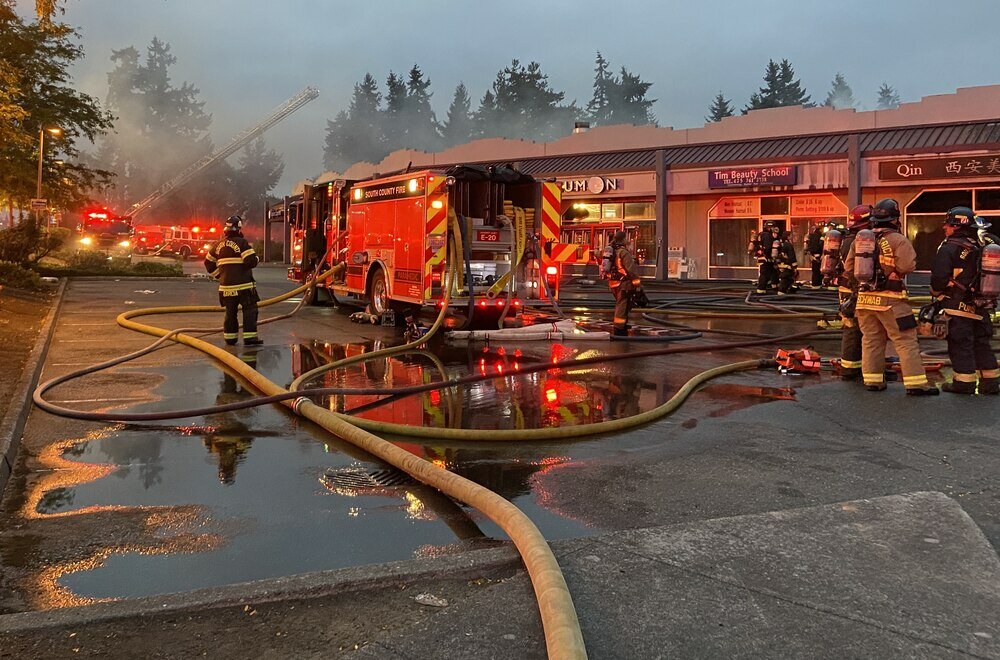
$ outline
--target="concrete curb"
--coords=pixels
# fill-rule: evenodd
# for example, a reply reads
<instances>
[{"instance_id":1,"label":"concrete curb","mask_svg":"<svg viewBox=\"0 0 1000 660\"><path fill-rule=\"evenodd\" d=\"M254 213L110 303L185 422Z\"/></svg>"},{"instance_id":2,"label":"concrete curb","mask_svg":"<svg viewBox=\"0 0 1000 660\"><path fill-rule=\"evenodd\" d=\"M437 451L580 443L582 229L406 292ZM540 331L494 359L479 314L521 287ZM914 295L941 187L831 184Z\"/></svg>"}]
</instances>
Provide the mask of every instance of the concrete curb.
<instances>
[{"instance_id":1,"label":"concrete curb","mask_svg":"<svg viewBox=\"0 0 1000 660\"><path fill-rule=\"evenodd\" d=\"M32 406L31 394L37 384L52 336L56 319L69 279L63 278L60 282L51 308L40 330L39 335L27 361L20 380L11 397L12 404L0 422L0 496L12 473L14 462L20 443L20 438Z\"/></svg>"},{"instance_id":2,"label":"concrete curb","mask_svg":"<svg viewBox=\"0 0 1000 660\"><path fill-rule=\"evenodd\" d=\"M206 275L204 276L193 276L189 275L175 276L139 276L117 275L95 276L69 276L63 279L71 279L75 281L87 282L112 280L143 281L215 281Z\"/></svg>"},{"instance_id":3,"label":"concrete curb","mask_svg":"<svg viewBox=\"0 0 1000 660\"><path fill-rule=\"evenodd\" d=\"M342 593L375 589L402 582L413 582L444 577L453 578L479 577L487 570L515 569L521 566L520 558L513 546L461 552L456 555L346 568L209 588L171 594L123 600L71 608L0 615L0 634L30 631L63 626L77 626L130 617L145 617L189 611L217 609L251 603L256 604L292 599L307 599Z\"/></svg>"}]
</instances>

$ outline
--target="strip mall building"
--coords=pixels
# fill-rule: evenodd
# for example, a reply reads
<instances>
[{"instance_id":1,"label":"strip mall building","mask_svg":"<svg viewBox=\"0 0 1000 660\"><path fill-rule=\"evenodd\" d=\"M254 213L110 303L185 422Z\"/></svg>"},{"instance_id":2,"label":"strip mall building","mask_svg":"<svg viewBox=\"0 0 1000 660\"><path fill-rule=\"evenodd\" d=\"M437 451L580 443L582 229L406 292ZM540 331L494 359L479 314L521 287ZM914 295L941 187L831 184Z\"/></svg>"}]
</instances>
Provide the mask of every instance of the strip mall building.
<instances>
[{"instance_id":1,"label":"strip mall building","mask_svg":"<svg viewBox=\"0 0 1000 660\"><path fill-rule=\"evenodd\" d=\"M459 163L510 162L523 171L539 177L557 179L563 187L563 241L590 245L597 252L614 231L624 228L633 236L644 277L750 278L755 270L746 249L752 232L758 231L764 221L773 220L790 230L800 254L804 237L813 223L844 217L851 206L893 196L903 209L905 231L918 249L918 270L926 270L942 237L942 215L952 206L965 205L1000 224L1000 85L961 89L954 94L927 97L892 110L866 111L790 107L757 111L693 129L621 126L599 127L548 143L495 139L478 140L437 153L398 151L378 164L359 163L343 174L344 178L361 178L406 167L439 167Z\"/></svg>"}]
</instances>

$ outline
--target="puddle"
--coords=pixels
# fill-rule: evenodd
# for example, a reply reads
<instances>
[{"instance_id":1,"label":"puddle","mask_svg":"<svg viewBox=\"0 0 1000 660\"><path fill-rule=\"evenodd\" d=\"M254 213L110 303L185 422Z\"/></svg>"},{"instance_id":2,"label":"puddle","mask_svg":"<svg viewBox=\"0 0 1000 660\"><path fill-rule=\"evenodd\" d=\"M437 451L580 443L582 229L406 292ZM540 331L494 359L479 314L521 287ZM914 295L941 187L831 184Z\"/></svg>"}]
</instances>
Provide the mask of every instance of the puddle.
<instances>
[{"instance_id":1,"label":"puddle","mask_svg":"<svg viewBox=\"0 0 1000 660\"><path fill-rule=\"evenodd\" d=\"M104 599L152 595L314 571L428 556L505 537L493 523L422 484L384 485L330 479L330 475L370 474L387 467L371 457L273 406L184 420L184 425L114 425L85 437L52 445L41 461L54 470L40 478L25 499L23 516L37 519L123 511L168 512L183 509L190 518L184 527L146 523L156 545L108 544L86 561L54 562L28 583L59 596L34 597L33 607L52 607ZM666 370L623 362L484 381L458 390L437 390L385 400L380 396L345 395L317 398L319 405L369 418L431 427L532 428L585 424L634 415L665 402L698 367ZM603 532L550 507L544 474L600 455L659 440L636 434L603 445L599 439L531 445L459 446L397 442L398 446L491 489L514 502L553 540ZM501 370L512 375L528 365L566 361L599 353L595 349L542 343L521 348L444 345L325 373L313 386L348 387L397 387ZM155 369L165 377L153 400L131 409L145 411L234 402L252 396L238 380L201 361ZM281 384L323 363L382 347L379 342L339 345L313 341L243 352L243 359ZM791 398L792 389L713 385L706 389L706 401L726 411L770 400Z\"/></svg>"}]
</instances>

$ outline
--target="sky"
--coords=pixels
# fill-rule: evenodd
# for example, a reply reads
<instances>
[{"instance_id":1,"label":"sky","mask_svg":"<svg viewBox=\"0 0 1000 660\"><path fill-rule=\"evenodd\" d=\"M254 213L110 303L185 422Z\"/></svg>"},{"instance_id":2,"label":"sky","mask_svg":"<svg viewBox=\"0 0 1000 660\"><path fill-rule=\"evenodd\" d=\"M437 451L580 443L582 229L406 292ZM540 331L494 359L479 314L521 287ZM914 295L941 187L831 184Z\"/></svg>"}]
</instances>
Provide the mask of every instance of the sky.
<instances>
[{"instance_id":1,"label":"sky","mask_svg":"<svg viewBox=\"0 0 1000 660\"><path fill-rule=\"evenodd\" d=\"M823 102L835 74L842 71L862 109L871 109L883 80L896 88L904 102L965 87L1000 83L996 30L1000 22L1000 0L736 0L694 1L670 0L437 0L428 3L409 0L64 0L63 21L77 28L86 57L72 68L75 87L104 101L111 50L133 45L143 52L154 36L170 44L177 61L172 69L173 83L192 82L212 117L211 138L220 146L307 86L319 87L321 96L266 133L266 144L283 155L286 171L274 194L287 194L295 182L321 173L326 121L347 105L355 82L371 71L383 88L389 69L405 74L416 62L431 81L432 102L439 119L444 118L456 84L464 81L476 106L495 76L513 58L539 61L552 86L583 107L591 97L595 54L599 50L616 68L622 66L654 83L649 94L660 126L700 127L713 97L721 90L739 109L759 86L768 59L788 58L813 100ZM34 0L16 0L23 17L33 12Z\"/></svg>"}]
</instances>

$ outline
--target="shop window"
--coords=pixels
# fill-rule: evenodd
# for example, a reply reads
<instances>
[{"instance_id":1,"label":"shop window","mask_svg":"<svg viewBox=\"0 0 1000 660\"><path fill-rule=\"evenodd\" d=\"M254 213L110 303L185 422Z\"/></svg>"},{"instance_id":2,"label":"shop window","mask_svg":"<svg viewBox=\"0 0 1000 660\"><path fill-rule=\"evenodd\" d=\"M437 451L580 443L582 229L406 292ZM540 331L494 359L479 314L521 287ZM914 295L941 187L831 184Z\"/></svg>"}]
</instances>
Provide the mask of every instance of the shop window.
<instances>
[{"instance_id":1,"label":"shop window","mask_svg":"<svg viewBox=\"0 0 1000 660\"><path fill-rule=\"evenodd\" d=\"M572 217L579 222L598 222L601 218L601 204L593 204L578 202L572 204Z\"/></svg>"},{"instance_id":2,"label":"shop window","mask_svg":"<svg viewBox=\"0 0 1000 660\"><path fill-rule=\"evenodd\" d=\"M752 258L748 251L751 236L756 234L758 227L758 218L751 219L709 219L710 266L725 266L734 267L754 265Z\"/></svg>"},{"instance_id":3,"label":"shop window","mask_svg":"<svg viewBox=\"0 0 1000 660\"><path fill-rule=\"evenodd\" d=\"M775 197L764 197L760 198L761 215L765 216L774 215L789 215L789 198L786 196L777 196Z\"/></svg>"},{"instance_id":4,"label":"shop window","mask_svg":"<svg viewBox=\"0 0 1000 660\"><path fill-rule=\"evenodd\" d=\"M907 214L933 213L944 214L951 208L957 206L972 207L972 190L966 189L962 190L947 190L925 191L921 193L906 208Z\"/></svg>"},{"instance_id":5,"label":"shop window","mask_svg":"<svg viewBox=\"0 0 1000 660\"><path fill-rule=\"evenodd\" d=\"M795 250L797 262L801 267L809 267L809 263L806 259L805 250L805 242L807 237L818 220L805 218L792 218L791 223L790 234L789 239Z\"/></svg>"},{"instance_id":6,"label":"shop window","mask_svg":"<svg viewBox=\"0 0 1000 660\"><path fill-rule=\"evenodd\" d=\"M913 245L917 256L917 270L930 270L933 259L940 244L945 238L943 227L943 214L922 215L909 213L906 219L906 235Z\"/></svg>"},{"instance_id":7,"label":"shop window","mask_svg":"<svg viewBox=\"0 0 1000 660\"><path fill-rule=\"evenodd\" d=\"M975 191L975 210L980 213L984 211L1000 211L1000 189L983 189Z\"/></svg>"},{"instance_id":8,"label":"shop window","mask_svg":"<svg viewBox=\"0 0 1000 660\"><path fill-rule=\"evenodd\" d=\"M641 219L656 219L654 203L650 202L645 202L641 203L624 203L624 217L626 220Z\"/></svg>"},{"instance_id":9,"label":"shop window","mask_svg":"<svg viewBox=\"0 0 1000 660\"><path fill-rule=\"evenodd\" d=\"M617 203L613 204L605 204L601 205L602 211L601 217L603 221L618 220L622 219L624 215L622 203Z\"/></svg>"},{"instance_id":10,"label":"shop window","mask_svg":"<svg viewBox=\"0 0 1000 660\"><path fill-rule=\"evenodd\" d=\"M636 232L635 245L635 256L639 265L655 265L656 253L655 221L641 221L626 224L626 230L630 229L634 227Z\"/></svg>"}]
</instances>

